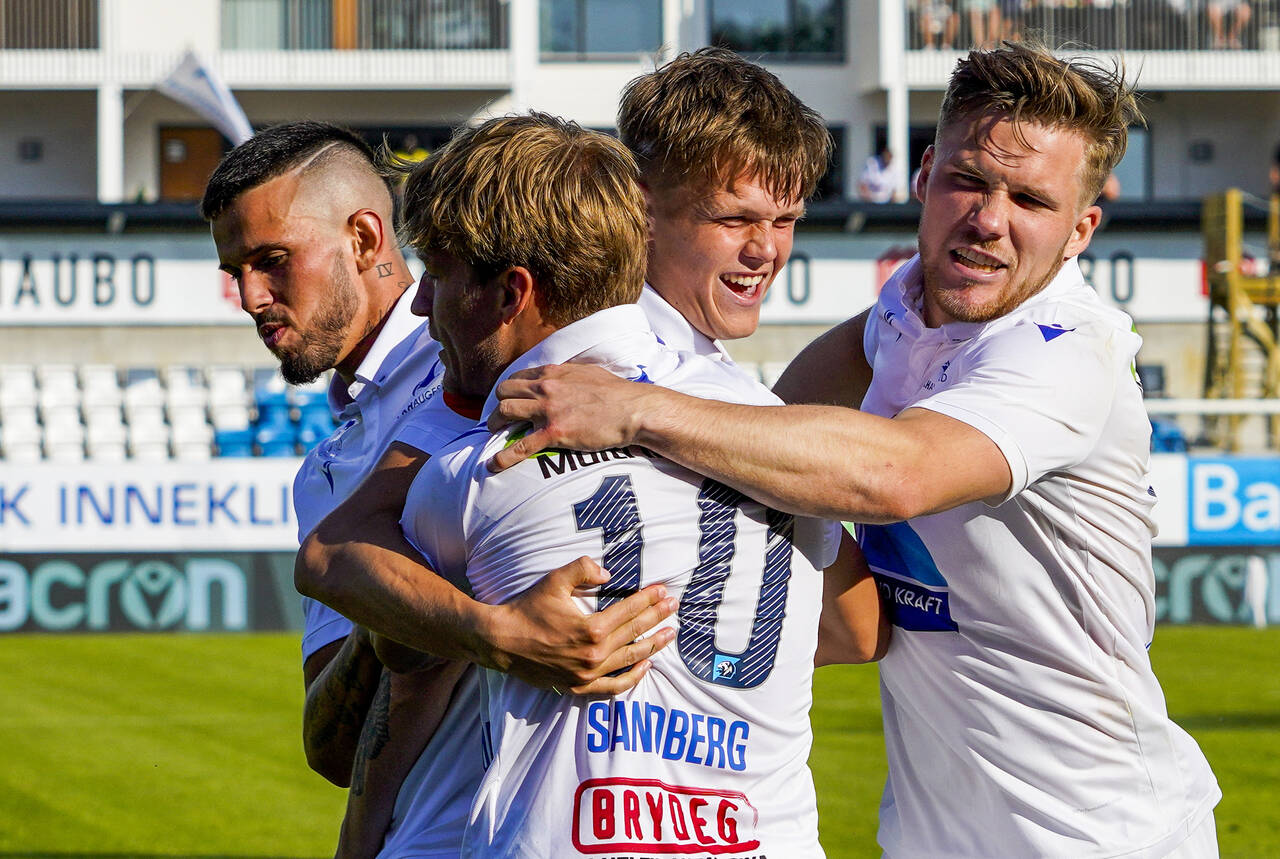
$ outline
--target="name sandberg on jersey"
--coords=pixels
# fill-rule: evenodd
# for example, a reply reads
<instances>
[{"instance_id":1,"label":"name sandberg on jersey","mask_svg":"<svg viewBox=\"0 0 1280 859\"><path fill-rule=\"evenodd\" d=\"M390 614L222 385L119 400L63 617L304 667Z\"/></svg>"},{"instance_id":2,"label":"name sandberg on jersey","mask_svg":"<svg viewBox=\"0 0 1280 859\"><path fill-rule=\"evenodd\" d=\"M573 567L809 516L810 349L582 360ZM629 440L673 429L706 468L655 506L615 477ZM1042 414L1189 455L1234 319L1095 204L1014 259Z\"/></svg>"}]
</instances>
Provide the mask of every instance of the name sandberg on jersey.
<instances>
[{"instance_id":1,"label":"name sandberg on jersey","mask_svg":"<svg viewBox=\"0 0 1280 859\"><path fill-rule=\"evenodd\" d=\"M425 465L409 493L402 523L408 536L439 572L486 603L501 603L533 586L546 572L588 554L613 575L607 586L578 600L584 611L596 611L648 584L663 581L680 601L676 641L654 656L652 669L636 688L615 698L586 698L540 690L500 673L486 671L484 685L493 758L473 807L463 855L518 857L637 855L820 857L814 791L809 770L811 678L821 596L820 569L833 551L827 523L784 515L637 447L593 453L545 452L497 475L485 463L512 438L480 429L456 441ZM759 404L777 404L777 399L730 366L668 349L657 342L637 307L613 307L561 329L506 370L566 361L597 363L626 378L647 380L699 396Z\"/></svg>"}]
</instances>

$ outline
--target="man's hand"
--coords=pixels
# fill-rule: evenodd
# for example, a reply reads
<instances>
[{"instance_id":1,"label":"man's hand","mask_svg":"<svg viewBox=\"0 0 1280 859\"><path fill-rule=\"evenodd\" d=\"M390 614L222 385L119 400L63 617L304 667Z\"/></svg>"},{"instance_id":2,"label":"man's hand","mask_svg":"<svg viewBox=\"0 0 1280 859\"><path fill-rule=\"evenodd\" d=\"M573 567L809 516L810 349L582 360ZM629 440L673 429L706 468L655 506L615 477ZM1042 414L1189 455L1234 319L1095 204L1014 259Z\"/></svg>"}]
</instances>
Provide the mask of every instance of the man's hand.
<instances>
[{"instance_id":1,"label":"man's hand","mask_svg":"<svg viewBox=\"0 0 1280 859\"><path fill-rule=\"evenodd\" d=\"M677 600L666 596L664 585L652 585L599 612L584 614L572 597L583 589L604 584L610 575L585 556L550 573L536 585L509 602L495 607L483 636L492 646L490 665L536 686L587 695L614 695L636 686L650 666L649 657L675 639L675 631L666 626L645 638L639 638L677 610Z\"/></svg>"},{"instance_id":2,"label":"man's hand","mask_svg":"<svg viewBox=\"0 0 1280 859\"><path fill-rule=\"evenodd\" d=\"M642 401L657 392L656 386L626 381L598 366L567 364L538 367L516 373L497 387L498 408L489 418L489 428L494 431L514 422L531 422L534 429L495 456L489 464L492 471L501 471L546 448L553 447L590 451L621 447L634 443L639 426L639 408Z\"/></svg>"}]
</instances>

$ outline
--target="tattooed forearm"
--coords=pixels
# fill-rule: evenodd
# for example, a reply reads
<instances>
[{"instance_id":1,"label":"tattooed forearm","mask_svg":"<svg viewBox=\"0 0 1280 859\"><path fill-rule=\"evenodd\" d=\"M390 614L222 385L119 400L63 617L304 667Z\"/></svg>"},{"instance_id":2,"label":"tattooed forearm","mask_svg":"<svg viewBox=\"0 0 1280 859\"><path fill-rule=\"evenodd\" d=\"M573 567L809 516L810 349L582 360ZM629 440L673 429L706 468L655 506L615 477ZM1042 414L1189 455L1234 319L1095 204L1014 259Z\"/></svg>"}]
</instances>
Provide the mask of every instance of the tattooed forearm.
<instances>
[{"instance_id":1,"label":"tattooed forearm","mask_svg":"<svg viewBox=\"0 0 1280 859\"><path fill-rule=\"evenodd\" d=\"M364 724L356 750L352 772L351 793L358 796L365 792L367 772L370 761L376 759L386 745L390 737L389 724L391 689L391 676L389 671L384 670Z\"/></svg>"},{"instance_id":2,"label":"tattooed forearm","mask_svg":"<svg viewBox=\"0 0 1280 859\"><path fill-rule=\"evenodd\" d=\"M308 760L312 768L336 784L345 785L350 776L355 749L371 702L377 690L382 667L366 641L353 634L349 637L308 688L303 712L303 738Z\"/></svg>"}]
</instances>

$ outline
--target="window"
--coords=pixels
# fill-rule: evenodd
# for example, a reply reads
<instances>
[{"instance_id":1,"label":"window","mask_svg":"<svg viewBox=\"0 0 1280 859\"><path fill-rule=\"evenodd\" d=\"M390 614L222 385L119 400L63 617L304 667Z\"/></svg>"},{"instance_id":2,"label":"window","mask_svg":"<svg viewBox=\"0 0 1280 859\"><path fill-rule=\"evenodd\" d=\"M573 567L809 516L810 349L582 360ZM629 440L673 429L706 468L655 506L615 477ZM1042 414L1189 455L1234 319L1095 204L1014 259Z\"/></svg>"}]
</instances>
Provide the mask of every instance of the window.
<instances>
[{"instance_id":1,"label":"window","mask_svg":"<svg viewBox=\"0 0 1280 859\"><path fill-rule=\"evenodd\" d=\"M1146 201L1151 198L1150 136L1148 129L1137 126L1128 128L1128 145L1124 156L1113 172L1120 185L1118 200Z\"/></svg>"},{"instance_id":2,"label":"window","mask_svg":"<svg viewBox=\"0 0 1280 859\"><path fill-rule=\"evenodd\" d=\"M770 60L788 60L812 62L842 62L844 54L844 0L710 0L710 34L712 43L749 55L761 55Z\"/></svg>"},{"instance_id":3,"label":"window","mask_svg":"<svg viewBox=\"0 0 1280 859\"><path fill-rule=\"evenodd\" d=\"M74 49L98 49L99 0L10 0L0 4L0 49L19 50Z\"/></svg>"},{"instance_id":4,"label":"window","mask_svg":"<svg viewBox=\"0 0 1280 859\"><path fill-rule=\"evenodd\" d=\"M845 198L845 130L844 126L829 126L828 130L833 140L833 147L827 169L819 181L813 199L814 201L825 200L839 201Z\"/></svg>"},{"instance_id":5,"label":"window","mask_svg":"<svg viewBox=\"0 0 1280 859\"><path fill-rule=\"evenodd\" d=\"M662 46L662 0L543 0L540 9L540 51L557 59L587 59L626 56L656 52Z\"/></svg>"}]
</instances>

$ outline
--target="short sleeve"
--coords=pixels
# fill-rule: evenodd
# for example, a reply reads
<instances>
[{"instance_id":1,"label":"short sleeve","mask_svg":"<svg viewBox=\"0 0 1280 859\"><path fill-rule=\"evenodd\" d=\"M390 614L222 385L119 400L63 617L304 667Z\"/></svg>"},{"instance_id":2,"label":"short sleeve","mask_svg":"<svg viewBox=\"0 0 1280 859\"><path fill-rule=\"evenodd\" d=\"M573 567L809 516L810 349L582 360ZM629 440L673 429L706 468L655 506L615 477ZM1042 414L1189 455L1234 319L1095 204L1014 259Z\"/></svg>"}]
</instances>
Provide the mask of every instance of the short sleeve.
<instances>
[{"instance_id":1,"label":"short sleeve","mask_svg":"<svg viewBox=\"0 0 1280 859\"><path fill-rule=\"evenodd\" d=\"M1005 501L1048 473L1070 467L1083 461L1095 447L1112 410L1118 382L1127 365L1115 330L1091 323L1072 328L1024 323L994 334L966 356L964 366L954 369L962 376L951 386L914 405L963 421L983 433L999 447L1012 472L1012 485Z\"/></svg>"},{"instance_id":2,"label":"short sleeve","mask_svg":"<svg viewBox=\"0 0 1280 859\"><path fill-rule=\"evenodd\" d=\"M330 607L312 598L302 597L302 603L304 618L304 629L302 639L302 657L304 663L318 650L331 643L347 637L354 627L351 621Z\"/></svg>"}]
</instances>

